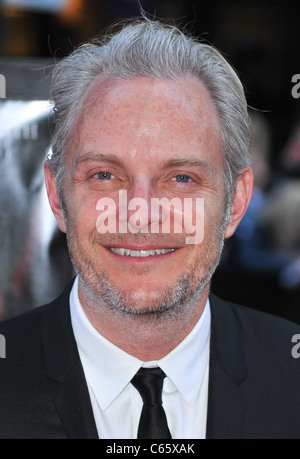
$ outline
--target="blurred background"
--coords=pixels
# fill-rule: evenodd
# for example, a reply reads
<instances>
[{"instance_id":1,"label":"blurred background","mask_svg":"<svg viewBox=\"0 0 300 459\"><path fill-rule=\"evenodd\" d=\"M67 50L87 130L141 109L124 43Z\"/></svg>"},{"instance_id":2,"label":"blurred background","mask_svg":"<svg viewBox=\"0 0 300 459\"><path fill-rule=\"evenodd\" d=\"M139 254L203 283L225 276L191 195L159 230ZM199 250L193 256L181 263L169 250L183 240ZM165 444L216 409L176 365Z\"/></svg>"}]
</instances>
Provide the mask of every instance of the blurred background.
<instances>
[{"instance_id":1,"label":"blurred background","mask_svg":"<svg viewBox=\"0 0 300 459\"><path fill-rule=\"evenodd\" d=\"M55 62L69 53L78 45L103 32L116 21L140 15L140 4L150 17L167 19L217 47L237 70L245 87L250 113L253 123L251 150L255 179L255 189L250 207L236 234L226 242L223 256L212 285L212 291L226 299L279 315L300 324L300 58L300 0L139 0L16 0L0 0L0 74L4 76L0 81L0 320L11 317L55 298L74 274L67 252L65 238L58 230L48 204L43 183L43 163L49 144L51 126L47 98L49 75Z\"/></svg>"}]
</instances>

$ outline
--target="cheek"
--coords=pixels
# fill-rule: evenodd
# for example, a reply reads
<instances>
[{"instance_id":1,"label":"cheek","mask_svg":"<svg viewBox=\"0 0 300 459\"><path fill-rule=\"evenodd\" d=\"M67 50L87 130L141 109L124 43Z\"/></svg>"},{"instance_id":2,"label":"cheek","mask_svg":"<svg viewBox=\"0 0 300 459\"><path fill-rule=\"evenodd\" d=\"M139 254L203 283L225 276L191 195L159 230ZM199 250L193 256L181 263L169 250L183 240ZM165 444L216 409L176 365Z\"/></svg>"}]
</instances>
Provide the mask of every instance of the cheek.
<instances>
[{"instance_id":1,"label":"cheek","mask_svg":"<svg viewBox=\"0 0 300 459\"><path fill-rule=\"evenodd\" d=\"M221 228L223 227L224 215L225 210L224 209L223 201L223 197L218 197L220 198L211 203L205 201L204 222L204 241L215 237L220 234Z\"/></svg>"},{"instance_id":2,"label":"cheek","mask_svg":"<svg viewBox=\"0 0 300 459\"><path fill-rule=\"evenodd\" d=\"M96 231L96 224L99 213L96 208L97 200L81 200L74 194L72 198L68 201L67 208L67 217L69 230L74 231L78 234L84 239Z\"/></svg>"},{"instance_id":3,"label":"cheek","mask_svg":"<svg viewBox=\"0 0 300 459\"><path fill-rule=\"evenodd\" d=\"M205 202L204 198L199 197L194 199L190 198L184 198L184 211L183 218L185 238L186 244L191 245L199 244L203 242L204 238L205 226Z\"/></svg>"}]
</instances>

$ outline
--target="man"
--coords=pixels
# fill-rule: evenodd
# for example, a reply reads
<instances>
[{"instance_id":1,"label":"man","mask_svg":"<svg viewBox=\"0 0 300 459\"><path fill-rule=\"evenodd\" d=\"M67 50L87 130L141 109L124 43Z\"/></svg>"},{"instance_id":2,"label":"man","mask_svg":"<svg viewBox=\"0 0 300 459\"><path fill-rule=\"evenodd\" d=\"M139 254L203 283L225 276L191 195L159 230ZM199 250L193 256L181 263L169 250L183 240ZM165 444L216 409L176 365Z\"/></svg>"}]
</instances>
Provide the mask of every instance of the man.
<instances>
[{"instance_id":1,"label":"man","mask_svg":"<svg viewBox=\"0 0 300 459\"><path fill-rule=\"evenodd\" d=\"M60 229L67 234L69 250L77 275L74 283L54 302L1 325L0 332L6 339L6 359L1 360L0 396L1 400L0 437L5 438L287 438L300 438L298 422L300 364L292 355L292 338L300 332L297 326L249 309L224 302L210 294L210 281L221 255L224 238L231 237L245 212L251 198L253 177L248 154L249 127L245 97L238 77L217 51L182 34L178 29L147 20L133 22L108 39L83 46L57 65L53 75L52 90L56 126L52 144L53 153L45 163L45 178L50 203ZM148 400L148 389L155 399Z\"/></svg>"}]
</instances>

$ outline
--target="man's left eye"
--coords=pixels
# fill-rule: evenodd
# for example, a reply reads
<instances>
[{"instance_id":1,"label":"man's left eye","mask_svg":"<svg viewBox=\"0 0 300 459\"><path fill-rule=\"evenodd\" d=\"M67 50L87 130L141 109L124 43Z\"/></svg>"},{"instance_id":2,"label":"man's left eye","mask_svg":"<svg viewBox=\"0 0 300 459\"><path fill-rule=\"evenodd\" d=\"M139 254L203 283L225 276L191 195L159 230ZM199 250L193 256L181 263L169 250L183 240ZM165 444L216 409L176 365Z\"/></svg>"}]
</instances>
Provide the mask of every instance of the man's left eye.
<instances>
[{"instance_id":1,"label":"man's left eye","mask_svg":"<svg viewBox=\"0 0 300 459\"><path fill-rule=\"evenodd\" d=\"M98 178L100 180L108 180L114 177L113 174L110 173L106 171L102 171L104 172L100 172L96 174L96 178Z\"/></svg>"},{"instance_id":2,"label":"man's left eye","mask_svg":"<svg viewBox=\"0 0 300 459\"><path fill-rule=\"evenodd\" d=\"M188 176L183 174L179 174L181 175L178 175L174 177L175 181L182 183L186 183L190 181L192 179Z\"/></svg>"}]
</instances>

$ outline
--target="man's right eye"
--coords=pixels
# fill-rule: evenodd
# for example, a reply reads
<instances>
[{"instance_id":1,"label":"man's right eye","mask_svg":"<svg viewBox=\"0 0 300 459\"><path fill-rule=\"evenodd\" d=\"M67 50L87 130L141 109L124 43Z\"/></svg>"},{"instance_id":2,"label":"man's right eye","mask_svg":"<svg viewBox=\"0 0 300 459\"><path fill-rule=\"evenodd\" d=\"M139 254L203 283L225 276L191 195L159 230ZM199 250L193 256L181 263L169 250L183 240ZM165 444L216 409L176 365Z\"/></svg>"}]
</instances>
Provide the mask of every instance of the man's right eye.
<instances>
[{"instance_id":1,"label":"man's right eye","mask_svg":"<svg viewBox=\"0 0 300 459\"><path fill-rule=\"evenodd\" d=\"M106 171L102 171L104 172L100 172L95 175L96 178L100 180L108 180L114 177L113 174L110 173Z\"/></svg>"}]
</instances>

